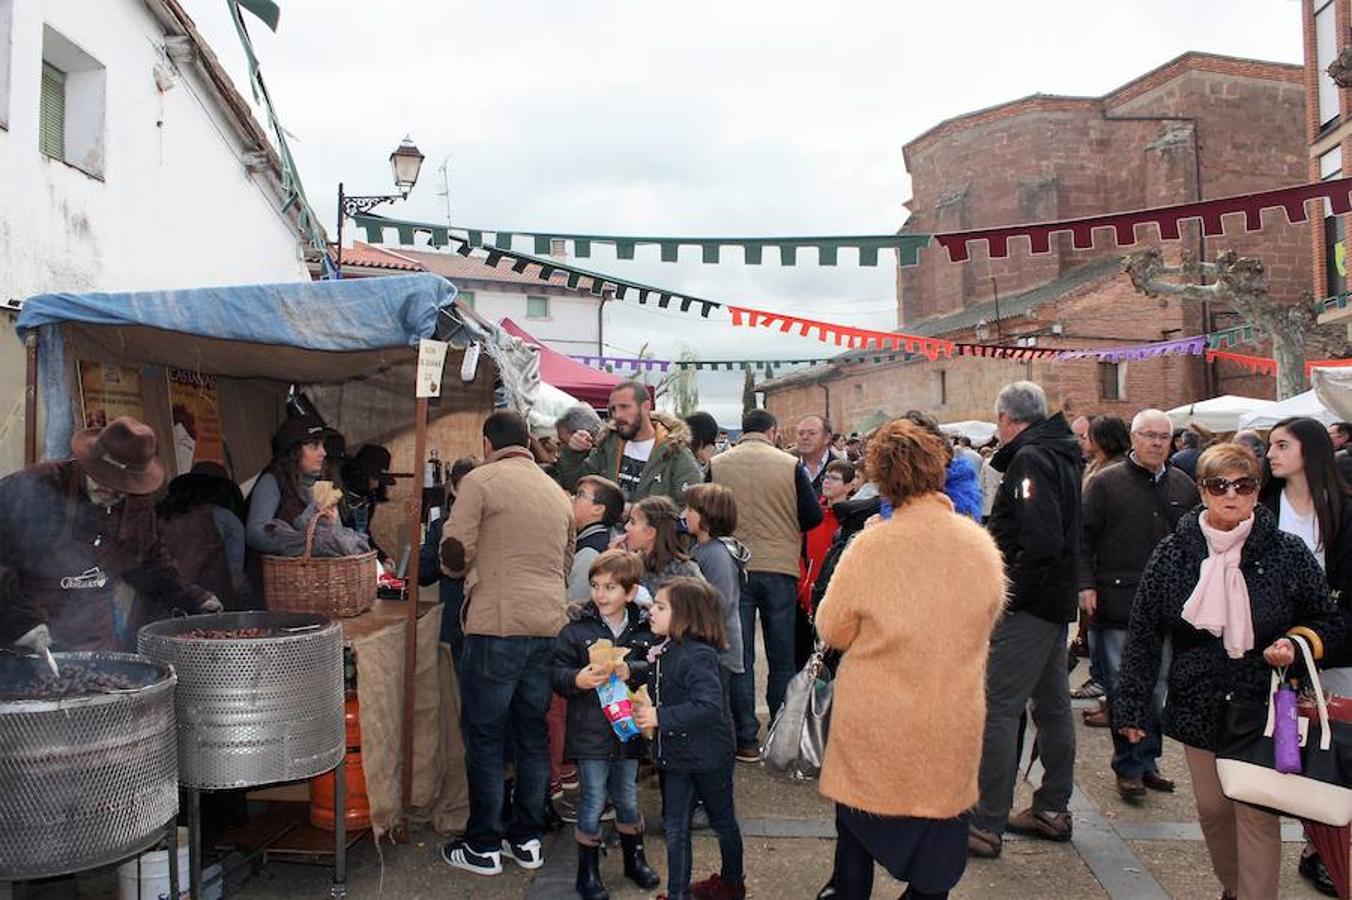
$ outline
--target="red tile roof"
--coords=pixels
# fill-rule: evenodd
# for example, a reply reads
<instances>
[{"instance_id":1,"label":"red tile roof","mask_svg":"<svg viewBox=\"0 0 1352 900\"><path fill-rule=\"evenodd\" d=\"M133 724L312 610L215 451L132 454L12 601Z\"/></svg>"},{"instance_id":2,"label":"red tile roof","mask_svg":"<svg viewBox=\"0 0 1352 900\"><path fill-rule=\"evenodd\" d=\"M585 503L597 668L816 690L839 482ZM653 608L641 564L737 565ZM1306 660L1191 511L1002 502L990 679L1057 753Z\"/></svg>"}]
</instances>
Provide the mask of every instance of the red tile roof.
<instances>
[{"instance_id":1,"label":"red tile roof","mask_svg":"<svg viewBox=\"0 0 1352 900\"><path fill-rule=\"evenodd\" d=\"M440 275L453 282L477 281L536 286L544 284L537 275L538 268L532 265L524 272L515 272L509 261L505 260L495 267L487 266L484 251L476 250L469 258L453 252L418 250L401 247L396 250L355 241L353 245L343 249L343 265L406 271L424 271ZM554 273L548 283L552 286L567 290L566 273ZM574 289L570 291L580 296L590 296L590 290Z\"/></svg>"}]
</instances>

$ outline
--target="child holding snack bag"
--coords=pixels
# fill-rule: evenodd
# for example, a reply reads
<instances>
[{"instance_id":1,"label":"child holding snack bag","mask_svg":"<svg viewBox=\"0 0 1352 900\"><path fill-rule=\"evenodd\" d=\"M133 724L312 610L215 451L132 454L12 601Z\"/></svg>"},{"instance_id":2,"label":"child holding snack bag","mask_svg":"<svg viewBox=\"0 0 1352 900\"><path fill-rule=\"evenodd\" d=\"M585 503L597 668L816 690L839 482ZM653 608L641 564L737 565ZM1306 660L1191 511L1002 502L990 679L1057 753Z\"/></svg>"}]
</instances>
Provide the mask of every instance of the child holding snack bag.
<instances>
[{"instance_id":1,"label":"child holding snack bag","mask_svg":"<svg viewBox=\"0 0 1352 900\"><path fill-rule=\"evenodd\" d=\"M703 579L676 577L660 587L649 615L652 634L667 639L649 654L654 660L647 673L653 704L635 707L634 718L640 728L656 730L655 747L658 767L663 771L664 823L668 855L668 900L740 900L745 897L742 839L735 815L733 796L733 738L731 716L721 680L718 653L727 643L719 595ZM718 840L722 859L721 873L690 886L691 862L690 822L696 800L702 801Z\"/></svg>"},{"instance_id":2,"label":"child holding snack bag","mask_svg":"<svg viewBox=\"0 0 1352 900\"><path fill-rule=\"evenodd\" d=\"M646 890L657 886L661 879L649 866L644 855L642 819L637 805L637 761L645 753L645 743L634 720L626 682L643 683L648 671L647 651L656 642L648 624L648 613L634 603L644 566L637 555L615 548L601 553L589 567L590 600L580 611L578 619L566 625L555 640L552 668L553 689L567 699L567 721L564 756L579 767L580 789L575 836L579 845L576 889L585 900L607 900L608 895L600 875L601 819L608 795L613 804L623 851L624 875Z\"/></svg>"}]
</instances>

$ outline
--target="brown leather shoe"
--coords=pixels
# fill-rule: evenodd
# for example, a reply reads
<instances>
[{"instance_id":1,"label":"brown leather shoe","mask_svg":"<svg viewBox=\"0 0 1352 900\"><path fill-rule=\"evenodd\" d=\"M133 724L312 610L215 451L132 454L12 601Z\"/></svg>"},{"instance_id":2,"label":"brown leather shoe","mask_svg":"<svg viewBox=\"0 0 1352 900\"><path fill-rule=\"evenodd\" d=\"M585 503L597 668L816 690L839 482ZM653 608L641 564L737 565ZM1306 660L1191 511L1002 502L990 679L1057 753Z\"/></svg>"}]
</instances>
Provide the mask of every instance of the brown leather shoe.
<instances>
[{"instance_id":1,"label":"brown leather shoe","mask_svg":"<svg viewBox=\"0 0 1352 900\"><path fill-rule=\"evenodd\" d=\"M1158 771L1151 771L1145 773L1142 778L1142 783L1146 788L1160 792L1171 793L1175 791L1176 786L1174 781L1163 776Z\"/></svg>"},{"instance_id":2,"label":"brown leather shoe","mask_svg":"<svg viewBox=\"0 0 1352 900\"><path fill-rule=\"evenodd\" d=\"M1009 818L1006 830L1021 835L1050 841L1065 842L1071 839L1073 831L1072 819L1069 812L1050 814L1035 811L1030 807Z\"/></svg>"},{"instance_id":3,"label":"brown leather shoe","mask_svg":"<svg viewBox=\"0 0 1352 900\"><path fill-rule=\"evenodd\" d=\"M969 825L968 854L977 858L994 859L1001 855L1003 842L1000 834L981 829L973 825Z\"/></svg>"},{"instance_id":4,"label":"brown leather shoe","mask_svg":"<svg viewBox=\"0 0 1352 900\"><path fill-rule=\"evenodd\" d=\"M1102 728L1106 728L1110 726L1109 714L1106 708L1100 708L1096 710L1087 710L1083 711L1083 720L1086 727Z\"/></svg>"},{"instance_id":5,"label":"brown leather shoe","mask_svg":"<svg viewBox=\"0 0 1352 900\"><path fill-rule=\"evenodd\" d=\"M1141 778L1130 778L1118 775L1116 779L1116 788L1122 799L1131 802L1138 801L1146 795L1146 787Z\"/></svg>"}]
</instances>

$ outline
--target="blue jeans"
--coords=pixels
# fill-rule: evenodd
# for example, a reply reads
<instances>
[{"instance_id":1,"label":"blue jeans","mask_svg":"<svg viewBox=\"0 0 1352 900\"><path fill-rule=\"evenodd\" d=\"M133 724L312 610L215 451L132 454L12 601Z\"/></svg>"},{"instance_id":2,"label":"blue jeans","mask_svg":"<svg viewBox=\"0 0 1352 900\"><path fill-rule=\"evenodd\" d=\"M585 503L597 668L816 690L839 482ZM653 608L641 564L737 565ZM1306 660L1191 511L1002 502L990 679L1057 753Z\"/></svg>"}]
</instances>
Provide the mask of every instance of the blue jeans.
<instances>
[{"instance_id":1,"label":"blue jeans","mask_svg":"<svg viewBox=\"0 0 1352 900\"><path fill-rule=\"evenodd\" d=\"M638 759L607 760L603 759L577 759L576 763L580 781L580 794L577 809L576 831L580 836L599 837L601 830L601 819L608 795L615 808L616 822L622 826L631 826L624 830L630 833L637 832L641 821L638 805L637 776Z\"/></svg>"},{"instance_id":2,"label":"blue jeans","mask_svg":"<svg viewBox=\"0 0 1352 900\"><path fill-rule=\"evenodd\" d=\"M545 719L552 694L549 675L553 638L466 635L462 666L462 728L465 747L470 810L465 840L476 852L499 850L504 836L517 843L541 837L545 829L544 814L549 772L549 752ZM509 725L512 734L515 769L514 800L510 823L504 822L504 773Z\"/></svg>"},{"instance_id":3,"label":"blue jeans","mask_svg":"<svg viewBox=\"0 0 1352 900\"><path fill-rule=\"evenodd\" d=\"M1144 728L1146 738L1134 745L1117 732L1115 725L1110 729L1114 747L1112 769L1118 776L1137 779L1149 772L1157 772L1162 749L1161 718L1166 692L1166 676L1171 658L1170 646L1166 643L1162 656L1161 671L1157 681L1149 716ZM1118 689L1125 645L1128 633L1125 628L1095 628L1098 637L1094 645L1110 711Z\"/></svg>"},{"instance_id":4,"label":"blue jeans","mask_svg":"<svg viewBox=\"0 0 1352 900\"><path fill-rule=\"evenodd\" d=\"M718 836L721 859L721 876L726 881L739 884L744 880L742 839L735 814L733 792L733 764L731 760L724 766L711 772L691 773L665 771L663 782L663 817L668 859L668 900L688 900L692 861L690 830L691 817L697 801L702 802L712 828Z\"/></svg>"},{"instance_id":5,"label":"blue jeans","mask_svg":"<svg viewBox=\"0 0 1352 900\"><path fill-rule=\"evenodd\" d=\"M768 667L767 698L771 719L781 706L788 683L795 673L795 615L797 582L795 577L784 574L752 571L742 589L740 603L744 664L744 672L732 676L731 699L737 746L756 746L760 726L755 714L755 616L759 610L765 644Z\"/></svg>"}]
</instances>

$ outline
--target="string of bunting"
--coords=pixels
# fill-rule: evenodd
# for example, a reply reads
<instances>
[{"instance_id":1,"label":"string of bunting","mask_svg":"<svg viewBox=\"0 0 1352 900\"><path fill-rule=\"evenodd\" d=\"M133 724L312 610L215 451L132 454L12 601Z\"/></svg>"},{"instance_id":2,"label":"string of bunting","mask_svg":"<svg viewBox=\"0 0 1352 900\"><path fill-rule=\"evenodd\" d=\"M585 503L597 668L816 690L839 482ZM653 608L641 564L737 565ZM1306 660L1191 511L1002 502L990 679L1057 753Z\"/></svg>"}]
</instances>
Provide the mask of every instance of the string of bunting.
<instances>
[{"instance_id":1,"label":"string of bunting","mask_svg":"<svg viewBox=\"0 0 1352 900\"><path fill-rule=\"evenodd\" d=\"M691 360L687 359L677 360L652 359L644 357L624 357L572 355L571 358L591 367L610 370L621 369L668 372L672 366L678 370L723 370L732 371L742 369L776 370L787 366L814 365L831 362L835 357L823 357L800 359L789 359ZM896 359L896 353L890 357Z\"/></svg>"},{"instance_id":2,"label":"string of bunting","mask_svg":"<svg viewBox=\"0 0 1352 900\"><path fill-rule=\"evenodd\" d=\"M1137 361L1168 356L1184 355L1201 356L1208 346L1208 335L1196 336L1138 345L1091 349L1059 350L1055 358L1062 360L1094 359L1103 362Z\"/></svg>"},{"instance_id":3,"label":"string of bunting","mask_svg":"<svg viewBox=\"0 0 1352 900\"><path fill-rule=\"evenodd\" d=\"M276 141L284 197L281 209L283 215L294 207L299 226L306 236L311 247L321 253L326 279L338 276L319 220L308 202L298 168L290 150L286 130L281 124L271 97L261 73L257 56L242 14L245 9L275 33L279 24L280 10L274 0L228 0L229 11L245 54L251 91L255 101L262 106Z\"/></svg>"},{"instance_id":4,"label":"string of bunting","mask_svg":"<svg viewBox=\"0 0 1352 900\"><path fill-rule=\"evenodd\" d=\"M895 250L900 267L917 265L920 249L934 243L944 248L953 263L968 260L972 243L985 242L988 258L1007 258L1011 239L1020 238L1034 255L1051 253L1052 237L1069 233L1074 250L1094 249L1097 234L1107 230L1118 247L1135 246L1141 226L1152 225L1159 240L1179 240L1182 223L1197 221L1207 237L1224 235L1226 216L1242 214L1246 232L1262 230L1264 211L1281 210L1291 225L1308 222L1307 203L1324 199L1334 216L1352 213L1352 176L1285 188L1113 214L933 234L901 233L888 235L755 237L633 236L497 229L400 221L369 215L356 218L371 243L384 243L384 227L395 227L400 244L413 244L417 232L430 232L434 246L445 246L451 232L469 247L512 252L515 237L530 238L536 254L548 254L556 241L570 244L575 258L589 258L594 244L614 246L618 260L634 260L637 247L657 245L662 262L678 262L681 247L698 247L703 264L720 264L724 247L741 248L745 264L761 265L766 248L778 251L781 266L796 265L798 249L815 248L819 265L837 265L841 248L857 251L860 266L876 266L879 249Z\"/></svg>"},{"instance_id":5,"label":"string of bunting","mask_svg":"<svg viewBox=\"0 0 1352 900\"><path fill-rule=\"evenodd\" d=\"M787 333L796 328L799 335L807 337L814 334L823 342L831 342L849 349L888 349L920 354L933 361L940 356L953 357L955 342L942 339L846 326L795 316L730 305L728 309L734 326L755 327L777 327L780 332Z\"/></svg>"},{"instance_id":6,"label":"string of bunting","mask_svg":"<svg viewBox=\"0 0 1352 900\"><path fill-rule=\"evenodd\" d=\"M1241 354L1226 351L1207 349L1206 354L1206 362L1224 361L1237 364L1255 373L1275 375L1277 371L1277 364L1275 359Z\"/></svg>"},{"instance_id":7,"label":"string of bunting","mask_svg":"<svg viewBox=\"0 0 1352 900\"><path fill-rule=\"evenodd\" d=\"M1331 359L1327 360L1316 360L1306 361L1305 366L1305 374L1307 379L1309 378L1313 369L1318 367L1322 368L1327 367L1339 368L1352 366L1352 359Z\"/></svg>"}]
</instances>

